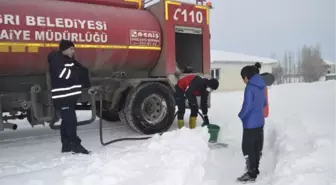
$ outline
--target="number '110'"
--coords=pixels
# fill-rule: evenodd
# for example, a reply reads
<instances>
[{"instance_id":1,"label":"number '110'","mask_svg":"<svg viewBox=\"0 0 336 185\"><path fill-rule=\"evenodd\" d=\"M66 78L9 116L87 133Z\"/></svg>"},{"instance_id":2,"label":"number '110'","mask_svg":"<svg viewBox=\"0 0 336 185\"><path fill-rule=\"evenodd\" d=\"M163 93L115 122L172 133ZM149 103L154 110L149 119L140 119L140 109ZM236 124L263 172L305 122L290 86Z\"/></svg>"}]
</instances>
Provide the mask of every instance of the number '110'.
<instances>
[{"instance_id":1,"label":"number '110'","mask_svg":"<svg viewBox=\"0 0 336 185\"><path fill-rule=\"evenodd\" d=\"M178 15L182 15L184 23L185 22L189 22L189 20L193 23L195 23L195 21L200 24L203 22L203 15L201 11L196 11L192 10L188 13L189 12L185 9L182 10L181 8L177 8L174 13L174 20L178 21L180 16Z\"/></svg>"}]
</instances>

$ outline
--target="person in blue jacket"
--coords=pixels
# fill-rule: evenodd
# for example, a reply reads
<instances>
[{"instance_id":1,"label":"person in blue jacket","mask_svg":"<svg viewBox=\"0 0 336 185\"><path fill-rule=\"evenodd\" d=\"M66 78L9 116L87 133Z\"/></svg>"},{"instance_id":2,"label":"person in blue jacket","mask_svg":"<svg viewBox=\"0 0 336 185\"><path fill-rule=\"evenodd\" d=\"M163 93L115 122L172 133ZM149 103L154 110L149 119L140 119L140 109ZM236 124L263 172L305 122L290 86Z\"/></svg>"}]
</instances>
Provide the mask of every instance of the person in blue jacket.
<instances>
[{"instance_id":1,"label":"person in blue jacket","mask_svg":"<svg viewBox=\"0 0 336 185\"><path fill-rule=\"evenodd\" d=\"M261 143L263 132L263 128L265 121L263 108L266 106L266 99L265 92L266 84L263 78L259 73L257 68L254 66L244 66L241 71L241 76L243 80L246 85L244 93L244 97L243 104L241 110L238 115L243 125L243 129L242 148L243 154L246 160L247 168L247 172L236 180L243 182L254 181L259 173L259 163L260 159Z\"/></svg>"}]
</instances>

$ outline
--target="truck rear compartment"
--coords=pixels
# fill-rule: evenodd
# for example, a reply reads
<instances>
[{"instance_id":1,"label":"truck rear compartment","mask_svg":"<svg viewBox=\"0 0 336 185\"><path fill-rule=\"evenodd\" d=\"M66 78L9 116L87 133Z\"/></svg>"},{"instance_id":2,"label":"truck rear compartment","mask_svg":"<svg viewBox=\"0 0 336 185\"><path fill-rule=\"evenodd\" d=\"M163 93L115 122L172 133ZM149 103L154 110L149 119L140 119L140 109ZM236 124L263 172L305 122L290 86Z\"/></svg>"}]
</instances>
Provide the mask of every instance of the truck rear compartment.
<instances>
[{"instance_id":1,"label":"truck rear compartment","mask_svg":"<svg viewBox=\"0 0 336 185\"><path fill-rule=\"evenodd\" d=\"M178 68L182 70L186 68L187 66L192 68L194 73L203 73L203 40L202 42L203 36L202 29L198 28L186 27L176 26L175 29L175 44L176 60L178 67Z\"/></svg>"}]
</instances>

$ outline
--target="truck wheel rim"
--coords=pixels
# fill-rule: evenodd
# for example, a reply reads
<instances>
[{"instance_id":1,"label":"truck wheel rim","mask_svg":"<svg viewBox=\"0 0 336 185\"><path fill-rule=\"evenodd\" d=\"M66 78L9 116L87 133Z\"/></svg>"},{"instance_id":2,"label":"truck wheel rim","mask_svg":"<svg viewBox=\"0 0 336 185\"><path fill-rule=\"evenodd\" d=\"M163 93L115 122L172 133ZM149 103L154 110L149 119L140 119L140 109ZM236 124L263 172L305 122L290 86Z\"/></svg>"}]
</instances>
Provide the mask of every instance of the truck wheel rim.
<instances>
[{"instance_id":1,"label":"truck wheel rim","mask_svg":"<svg viewBox=\"0 0 336 185\"><path fill-rule=\"evenodd\" d=\"M154 125L160 123L164 118L166 114L167 110L167 104L165 100L161 97L158 95L154 94L145 98L141 105L141 113L146 122L152 125Z\"/></svg>"}]
</instances>

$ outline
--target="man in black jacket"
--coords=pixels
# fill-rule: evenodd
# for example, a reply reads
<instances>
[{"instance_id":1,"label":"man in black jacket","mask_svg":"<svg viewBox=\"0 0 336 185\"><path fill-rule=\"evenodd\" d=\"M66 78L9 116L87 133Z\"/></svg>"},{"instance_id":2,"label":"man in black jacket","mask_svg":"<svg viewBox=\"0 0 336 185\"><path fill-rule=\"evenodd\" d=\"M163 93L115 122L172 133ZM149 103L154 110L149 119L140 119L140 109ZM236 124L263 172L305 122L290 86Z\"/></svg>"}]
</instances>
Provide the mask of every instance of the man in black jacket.
<instances>
[{"instance_id":1,"label":"man in black jacket","mask_svg":"<svg viewBox=\"0 0 336 185\"><path fill-rule=\"evenodd\" d=\"M189 128L193 130L196 126L196 124L198 113L198 109L197 96L201 97L200 103L203 116L204 116L204 125L209 124L209 120L207 115L208 109L208 104L207 104L209 93L210 92L217 89L219 85L218 79L210 79L204 78L198 75L189 75L180 79L177 83L175 87L176 92L175 93L175 97L176 103L178 107L178 112L177 116L178 118L178 128L182 128L184 125L185 103L186 100L188 100L189 108L190 106L191 111L189 119Z\"/></svg>"},{"instance_id":2,"label":"man in black jacket","mask_svg":"<svg viewBox=\"0 0 336 185\"><path fill-rule=\"evenodd\" d=\"M62 40L59 45L59 51L54 51L49 54L48 59L52 90L52 97L56 110L60 112L62 121L61 126L60 132L62 145L62 152L71 152L76 153L89 154L90 152L84 148L81 144L81 139L77 135L77 119L75 109L76 104L82 92L82 84L80 77L81 71L88 70L78 63L74 58L75 52L74 48L74 44L70 41L66 40Z\"/></svg>"}]
</instances>

